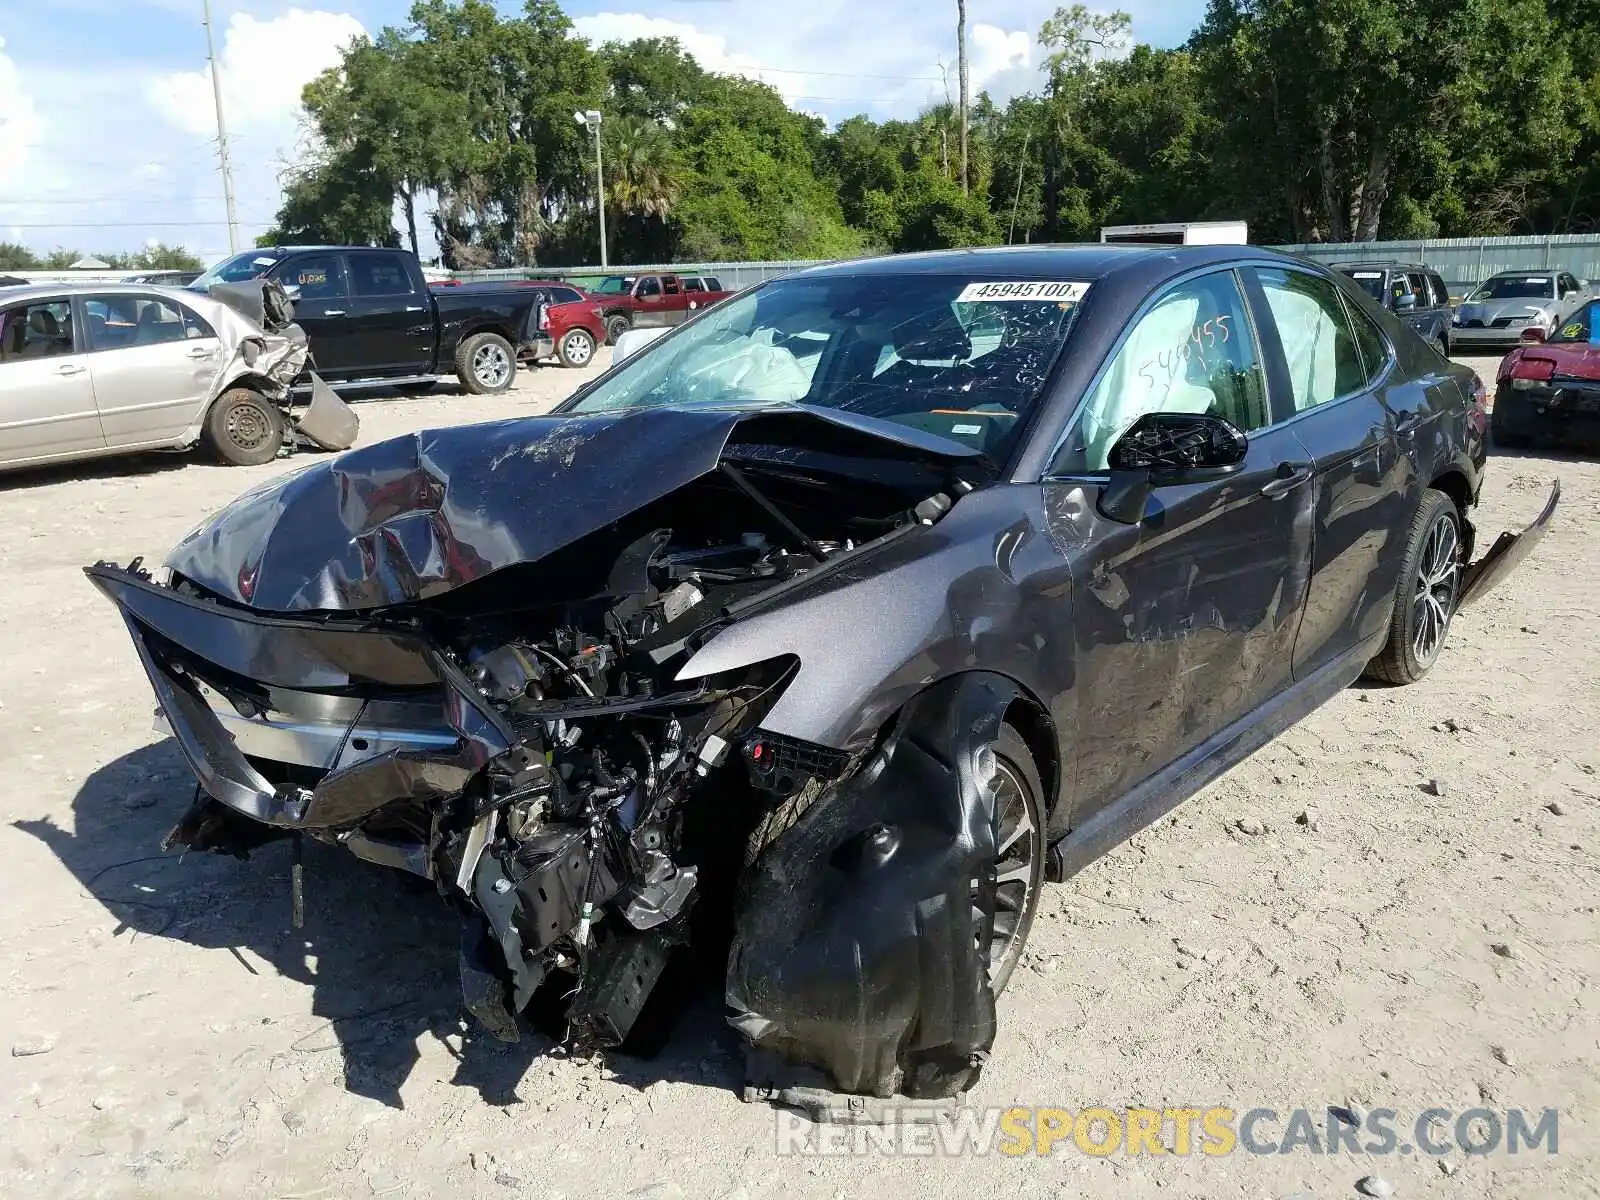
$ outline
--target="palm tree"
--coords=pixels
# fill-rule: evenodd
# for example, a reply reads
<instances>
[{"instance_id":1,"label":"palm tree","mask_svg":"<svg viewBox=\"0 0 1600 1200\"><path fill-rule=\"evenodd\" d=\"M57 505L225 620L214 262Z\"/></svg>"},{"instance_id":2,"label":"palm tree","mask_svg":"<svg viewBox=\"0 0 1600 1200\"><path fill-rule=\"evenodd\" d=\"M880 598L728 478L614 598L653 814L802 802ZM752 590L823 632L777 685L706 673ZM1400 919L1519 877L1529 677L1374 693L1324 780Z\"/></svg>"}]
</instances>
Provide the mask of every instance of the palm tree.
<instances>
[{"instance_id":1,"label":"palm tree","mask_svg":"<svg viewBox=\"0 0 1600 1200\"><path fill-rule=\"evenodd\" d=\"M682 185L679 167L669 135L658 123L628 115L607 126L611 133L607 156L607 190L609 206L622 217L665 218L681 193Z\"/></svg>"}]
</instances>

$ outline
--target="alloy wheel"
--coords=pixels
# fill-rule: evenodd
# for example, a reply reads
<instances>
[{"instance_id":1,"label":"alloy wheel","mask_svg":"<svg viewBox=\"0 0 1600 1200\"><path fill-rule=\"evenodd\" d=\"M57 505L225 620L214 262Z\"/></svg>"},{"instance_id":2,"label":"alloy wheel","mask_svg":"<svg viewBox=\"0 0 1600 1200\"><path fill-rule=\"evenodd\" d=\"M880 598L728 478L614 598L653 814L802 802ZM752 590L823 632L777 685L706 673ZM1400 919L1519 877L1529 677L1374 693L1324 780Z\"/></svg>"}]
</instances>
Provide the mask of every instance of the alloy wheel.
<instances>
[{"instance_id":1,"label":"alloy wheel","mask_svg":"<svg viewBox=\"0 0 1600 1200\"><path fill-rule=\"evenodd\" d=\"M497 344L487 344L478 348L473 356L472 365L474 376L478 382L486 388L499 389L509 377L511 370L511 361L504 348Z\"/></svg>"},{"instance_id":2,"label":"alloy wheel","mask_svg":"<svg viewBox=\"0 0 1600 1200\"><path fill-rule=\"evenodd\" d=\"M586 334L576 333L568 336L566 355L569 361L576 365L581 366L587 364L593 354L593 343Z\"/></svg>"},{"instance_id":3,"label":"alloy wheel","mask_svg":"<svg viewBox=\"0 0 1600 1200\"><path fill-rule=\"evenodd\" d=\"M1460 542L1455 520L1449 512L1442 512L1428 531L1420 556L1413 606L1412 651L1420 667L1430 666L1442 649L1454 609L1460 580Z\"/></svg>"},{"instance_id":4,"label":"alloy wheel","mask_svg":"<svg viewBox=\"0 0 1600 1200\"><path fill-rule=\"evenodd\" d=\"M1021 958L1042 879L1043 837L1035 816L1039 809L1037 797L1031 797L1028 783L1017 767L1002 756L995 755L993 780L996 857L992 877L973 881L973 909L980 947L987 951L989 983L997 994L1002 991Z\"/></svg>"}]
</instances>

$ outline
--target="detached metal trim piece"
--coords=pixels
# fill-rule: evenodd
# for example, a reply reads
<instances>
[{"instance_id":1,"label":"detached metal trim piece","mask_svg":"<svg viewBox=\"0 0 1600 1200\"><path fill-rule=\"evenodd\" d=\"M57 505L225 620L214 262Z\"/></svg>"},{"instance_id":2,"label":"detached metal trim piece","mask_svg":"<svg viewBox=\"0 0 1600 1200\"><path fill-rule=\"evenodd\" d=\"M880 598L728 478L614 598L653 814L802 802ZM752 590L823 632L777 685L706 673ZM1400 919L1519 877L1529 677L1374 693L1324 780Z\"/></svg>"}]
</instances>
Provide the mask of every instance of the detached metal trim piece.
<instances>
[{"instance_id":1,"label":"detached metal trim piece","mask_svg":"<svg viewBox=\"0 0 1600 1200\"><path fill-rule=\"evenodd\" d=\"M1561 486L1559 479L1553 481L1549 499L1539 517L1519 534L1502 533L1484 557L1464 570L1457 606L1458 610L1478 600L1524 561L1545 534L1559 502Z\"/></svg>"}]
</instances>

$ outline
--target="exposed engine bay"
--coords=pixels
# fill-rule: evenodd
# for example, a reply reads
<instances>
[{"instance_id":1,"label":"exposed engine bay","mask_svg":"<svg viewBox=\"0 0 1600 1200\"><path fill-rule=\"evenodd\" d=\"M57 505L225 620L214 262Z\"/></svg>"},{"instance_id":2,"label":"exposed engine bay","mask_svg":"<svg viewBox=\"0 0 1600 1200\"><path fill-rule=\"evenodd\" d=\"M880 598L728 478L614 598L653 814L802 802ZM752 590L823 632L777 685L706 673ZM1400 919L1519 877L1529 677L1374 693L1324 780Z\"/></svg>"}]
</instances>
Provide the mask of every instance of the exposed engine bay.
<instances>
[{"instance_id":1,"label":"exposed engine bay","mask_svg":"<svg viewBox=\"0 0 1600 1200\"><path fill-rule=\"evenodd\" d=\"M88 575L122 610L156 691L163 726L177 737L199 778L196 802L166 844L242 855L277 837L310 837L430 880L462 918L460 964L465 1007L499 1039L517 1040L519 1017L541 989L565 999L566 1038L579 1046L623 1044L676 949L740 953L736 909L764 886L759 864L772 843L849 782L883 745L842 749L760 728L763 718L799 675L798 658L779 654L698 676L690 665L701 648L754 612L849 584L856 570L942 518L982 474L922 449L914 432L843 486L834 454L877 449L873 439L832 429L773 448L722 446L742 417L695 415L716 443L706 471L687 456L688 481L530 558L525 536L503 565L461 540L464 520L441 532L449 489L375 470L354 540L362 578L343 566L316 576L317 554L271 572L274 542L243 543L265 505L317 528L310 507L324 473L344 471L334 490L348 525L351 481L362 454L397 454L387 442L247 496L175 550L164 582L141 568L98 564ZM915 1010L886 1017L889 1045L858 1062L864 1037L844 1027L825 1051L810 1051L797 1023L776 1018L776 999L734 1021L748 1037L847 1091L947 1093L972 1079L993 1030L993 1005L971 928L950 935L973 1015L969 1039L916 1078L906 1052ZM760 956L745 952L746 975L730 979L729 998L757 996L794 967L754 968ZM972 862L952 863L941 839L939 877L966 923ZM912 935L918 895L907 897L905 922L882 922L896 946ZM335 575L344 611L302 599ZM955 844L967 858L993 852L988 826ZM977 819L982 782L966 781L964 819ZM427 547L411 519L427 510ZM555 423L570 440L582 425ZM792 870L769 855L767 872Z\"/></svg>"}]
</instances>

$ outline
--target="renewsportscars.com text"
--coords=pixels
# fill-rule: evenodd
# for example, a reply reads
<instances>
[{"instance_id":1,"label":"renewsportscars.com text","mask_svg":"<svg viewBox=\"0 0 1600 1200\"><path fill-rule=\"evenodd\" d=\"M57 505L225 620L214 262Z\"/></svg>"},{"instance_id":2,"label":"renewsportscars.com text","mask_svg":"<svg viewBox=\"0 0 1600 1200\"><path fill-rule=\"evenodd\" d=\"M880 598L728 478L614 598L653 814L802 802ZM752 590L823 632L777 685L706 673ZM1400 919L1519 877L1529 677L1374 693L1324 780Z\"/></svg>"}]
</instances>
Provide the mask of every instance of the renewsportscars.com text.
<instances>
[{"instance_id":1,"label":"renewsportscars.com text","mask_svg":"<svg viewBox=\"0 0 1600 1200\"><path fill-rule=\"evenodd\" d=\"M818 1124L787 1110L775 1111L775 1152L781 1156L982 1156L996 1153L1012 1157L1078 1153L1094 1156L1197 1156L1318 1154L1442 1156L1457 1151L1470 1155L1558 1153L1558 1110L1428 1108L1408 1117L1380 1107L1358 1115L1342 1108L1278 1110L1262 1107L1239 1111L1229 1107L1107 1108L1013 1107L963 1108L931 1120L925 1109L907 1111L902 1121L889 1109L883 1125Z\"/></svg>"}]
</instances>

